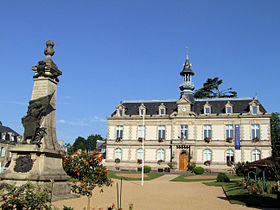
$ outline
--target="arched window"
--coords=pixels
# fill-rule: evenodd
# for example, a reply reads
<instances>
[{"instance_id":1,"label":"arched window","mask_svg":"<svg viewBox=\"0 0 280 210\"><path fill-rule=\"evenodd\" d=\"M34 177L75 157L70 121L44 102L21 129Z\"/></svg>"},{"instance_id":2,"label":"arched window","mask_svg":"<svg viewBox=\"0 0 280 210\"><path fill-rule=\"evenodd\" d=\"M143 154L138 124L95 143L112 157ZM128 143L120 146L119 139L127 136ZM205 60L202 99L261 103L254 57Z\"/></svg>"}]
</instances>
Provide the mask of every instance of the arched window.
<instances>
[{"instance_id":1,"label":"arched window","mask_svg":"<svg viewBox=\"0 0 280 210\"><path fill-rule=\"evenodd\" d=\"M118 147L115 151L115 159L120 159L121 161L122 157L122 150L119 148Z\"/></svg>"},{"instance_id":2,"label":"arched window","mask_svg":"<svg viewBox=\"0 0 280 210\"><path fill-rule=\"evenodd\" d=\"M143 160L143 157L144 153L142 148L141 148L137 150L137 160Z\"/></svg>"},{"instance_id":3,"label":"arched window","mask_svg":"<svg viewBox=\"0 0 280 210\"><path fill-rule=\"evenodd\" d=\"M234 162L234 151L231 149L230 149L226 151L226 160L227 162L231 161Z\"/></svg>"},{"instance_id":4,"label":"arched window","mask_svg":"<svg viewBox=\"0 0 280 210\"><path fill-rule=\"evenodd\" d=\"M205 149L203 153L204 157L204 162L207 161L212 161L212 151L209 149Z\"/></svg>"},{"instance_id":5,"label":"arched window","mask_svg":"<svg viewBox=\"0 0 280 210\"><path fill-rule=\"evenodd\" d=\"M253 149L252 156L252 161L256 161L261 159L261 154L260 150L255 149L254 151Z\"/></svg>"},{"instance_id":6,"label":"arched window","mask_svg":"<svg viewBox=\"0 0 280 210\"><path fill-rule=\"evenodd\" d=\"M164 161L165 159L165 153L164 149L159 149L157 152L157 161L161 160Z\"/></svg>"}]
</instances>

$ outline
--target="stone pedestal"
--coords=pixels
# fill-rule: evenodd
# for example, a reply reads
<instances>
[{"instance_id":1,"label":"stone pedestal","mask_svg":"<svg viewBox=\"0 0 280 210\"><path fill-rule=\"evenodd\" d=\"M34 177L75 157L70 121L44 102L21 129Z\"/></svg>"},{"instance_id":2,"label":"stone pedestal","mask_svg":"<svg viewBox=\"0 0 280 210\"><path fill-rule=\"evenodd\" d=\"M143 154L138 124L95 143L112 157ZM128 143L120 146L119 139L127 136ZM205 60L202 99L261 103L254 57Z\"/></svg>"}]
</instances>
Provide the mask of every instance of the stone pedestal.
<instances>
[{"instance_id":1,"label":"stone pedestal","mask_svg":"<svg viewBox=\"0 0 280 210\"><path fill-rule=\"evenodd\" d=\"M23 123L25 130L21 143L11 150L12 156L11 164L5 172L0 175L2 182L9 183L16 183L16 185L20 185L29 180L34 183L41 184L50 183L50 179L54 180L53 191L54 199L65 198L71 196L70 191L70 187L66 183L69 178L62 167L61 149L57 141L56 132L56 97L57 85L59 81L57 77L62 74L53 61L51 56L55 53L53 49L54 43L51 41L47 41L47 47L44 52L46 56L44 60L38 62L38 64L31 69L35 72L34 79L34 85L31 100L29 104L27 115L23 119Z\"/></svg>"}]
</instances>

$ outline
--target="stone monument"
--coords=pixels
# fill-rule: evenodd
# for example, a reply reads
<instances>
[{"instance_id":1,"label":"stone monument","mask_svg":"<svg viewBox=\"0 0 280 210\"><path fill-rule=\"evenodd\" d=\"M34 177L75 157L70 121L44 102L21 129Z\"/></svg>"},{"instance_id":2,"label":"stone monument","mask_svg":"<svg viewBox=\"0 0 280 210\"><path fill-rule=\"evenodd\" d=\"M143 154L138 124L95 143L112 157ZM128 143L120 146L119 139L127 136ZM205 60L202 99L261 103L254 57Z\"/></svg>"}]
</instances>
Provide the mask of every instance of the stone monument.
<instances>
[{"instance_id":1,"label":"stone monument","mask_svg":"<svg viewBox=\"0 0 280 210\"><path fill-rule=\"evenodd\" d=\"M56 136L56 99L57 85L59 82L58 78L62 73L57 67L52 58L55 52L53 48L54 42L50 40L46 42L47 47L44 51L45 57L42 61L39 61L37 65L32 67L32 70L36 73L33 77L34 81L34 85L31 99L28 108L27 115L22 118L22 123L24 127L24 133L21 142L16 147L11 150L12 156L11 164L8 168L0 177L3 180L0 182L22 184L28 180L42 184L50 182L50 178L54 180L53 192L54 198L58 199L61 197L63 198L70 194L70 187L65 183L69 179L62 167L61 151Z\"/></svg>"}]
</instances>

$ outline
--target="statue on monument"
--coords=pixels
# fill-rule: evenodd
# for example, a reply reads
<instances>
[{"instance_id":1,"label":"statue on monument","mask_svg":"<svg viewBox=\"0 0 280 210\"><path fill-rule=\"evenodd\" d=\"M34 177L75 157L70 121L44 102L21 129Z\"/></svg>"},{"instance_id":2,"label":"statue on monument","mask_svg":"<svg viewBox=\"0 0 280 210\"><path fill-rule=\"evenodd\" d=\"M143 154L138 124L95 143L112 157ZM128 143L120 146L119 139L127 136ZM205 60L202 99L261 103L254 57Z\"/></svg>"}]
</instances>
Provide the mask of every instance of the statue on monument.
<instances>
[{"instance_id":1,"label":"statue on monument","mask_svg":"<svg viewBox=\"0 0 280 210\"><path fill-rule=\"evenodd\" d=\"M27 115L22 118L22 123L24 127L24 131L22 143L29 143L27 142L28 138L30 140L30 144L36 144L40 146L42 138L47 134L46 128L42 127L41 126L41 122L43 117L47 114L47 110L51 109L50 102L51 99L54 94L54 91L53 93L48 95L34 100L30 100L28 108Z\"/></svg>"}]
</instances>

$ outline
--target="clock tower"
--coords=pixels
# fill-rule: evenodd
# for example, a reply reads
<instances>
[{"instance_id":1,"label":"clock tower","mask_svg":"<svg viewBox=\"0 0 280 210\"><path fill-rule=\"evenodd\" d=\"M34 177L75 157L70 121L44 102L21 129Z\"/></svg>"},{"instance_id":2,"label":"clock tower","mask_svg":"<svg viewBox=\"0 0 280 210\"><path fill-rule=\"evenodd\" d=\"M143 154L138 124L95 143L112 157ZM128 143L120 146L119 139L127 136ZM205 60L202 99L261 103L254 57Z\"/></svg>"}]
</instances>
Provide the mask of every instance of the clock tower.
<instances>
[{"instance_id":1,"label":"clock tower","mask_svg":"<svg viewBox=\"0 0 280 210\"><path fill-rule=\"evenodd\" d=\"M193 92L194 88L194 84L192 82L192 77L194 74L194 73L191 68L191 64L189 60L188 55L187 56L183 69L180 73L180 74L183 78L183 82L180 86L181 94L181 98L184 95L188 100L192 102L194 101L194 96L193 98L194 93Z\"/></svg>"}]
</instances>

